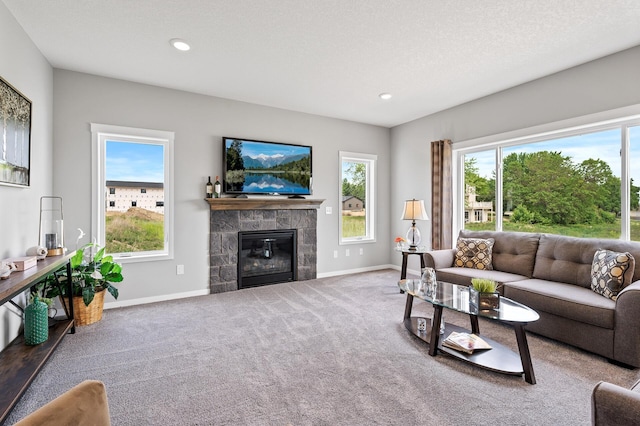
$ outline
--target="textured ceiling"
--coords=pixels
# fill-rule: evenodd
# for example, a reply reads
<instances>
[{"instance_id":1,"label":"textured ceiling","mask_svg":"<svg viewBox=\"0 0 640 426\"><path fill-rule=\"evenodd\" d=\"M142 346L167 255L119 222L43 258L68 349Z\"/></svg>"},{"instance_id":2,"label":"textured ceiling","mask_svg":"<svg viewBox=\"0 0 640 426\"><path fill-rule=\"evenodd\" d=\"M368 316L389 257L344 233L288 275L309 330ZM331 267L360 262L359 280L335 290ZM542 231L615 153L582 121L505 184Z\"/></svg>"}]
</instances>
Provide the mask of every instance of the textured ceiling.
<instances>
[{"instance_id":1,"label":"textured ceiling","mask_svg":"<svg viewBox=\"0 0 640 426\"><path fill-rule=\"evenodd\" d=\"M49 62L54 67L315 114L390 127L640 44L640 0L627 0L301 0L2 0ZM183 38L193 45L189 52L178 52L169 45L170 38ZM377 97L382 92L393 93L393 99L384 102Z\"/></svg>"}]
</instances>

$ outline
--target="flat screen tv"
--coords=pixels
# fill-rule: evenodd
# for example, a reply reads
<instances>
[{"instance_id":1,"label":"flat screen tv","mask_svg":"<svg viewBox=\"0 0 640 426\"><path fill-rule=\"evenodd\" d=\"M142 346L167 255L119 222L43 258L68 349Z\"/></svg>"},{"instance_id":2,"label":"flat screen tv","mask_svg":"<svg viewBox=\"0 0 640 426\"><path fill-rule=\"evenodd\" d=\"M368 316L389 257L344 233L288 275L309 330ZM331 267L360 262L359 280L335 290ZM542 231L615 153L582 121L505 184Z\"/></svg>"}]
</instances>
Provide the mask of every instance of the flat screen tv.
<instances>
[{"instance_id":1,"label":"flat screen tv","mask_svg":"<svg viewBox=\"0 0 640 426\"><path fill-rule=\"evenodd\" d=\"M223 192L227 194L272 195L303 196L312 194L312 147L286 143L223 137Z\"/></svg>"}]
</instances>

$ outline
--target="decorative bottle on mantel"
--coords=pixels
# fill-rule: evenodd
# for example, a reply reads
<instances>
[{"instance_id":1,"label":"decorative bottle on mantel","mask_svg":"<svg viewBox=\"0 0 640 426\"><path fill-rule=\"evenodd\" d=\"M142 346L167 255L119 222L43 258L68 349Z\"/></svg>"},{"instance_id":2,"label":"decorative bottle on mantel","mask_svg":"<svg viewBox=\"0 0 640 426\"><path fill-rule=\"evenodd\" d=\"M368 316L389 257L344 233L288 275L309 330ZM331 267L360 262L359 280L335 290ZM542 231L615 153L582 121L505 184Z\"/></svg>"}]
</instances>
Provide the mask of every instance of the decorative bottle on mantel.
<instances>
[{"instance_id":1,"label":"decorative bottle on mantel","mask_svg":"<svg viewBox=\"0 0 640 426\"><path fill-rule=\"evenodd\" d=\"M209 175L208 180L208 181L206 185L206 198L213 198L213 185Z\"/></svg>"},{"instance_id":2,"label":"decorative bottle on mantel","mask_svg":"<svg viewBox=\"0 0 640 426\"><path fill-rule=\"evenodd\" d=\"M214 185L214 194L215 198L220 198L221 196L221 184L219 180L219 176L216 176L216 179Z\"/></svg>"}]
</instances>

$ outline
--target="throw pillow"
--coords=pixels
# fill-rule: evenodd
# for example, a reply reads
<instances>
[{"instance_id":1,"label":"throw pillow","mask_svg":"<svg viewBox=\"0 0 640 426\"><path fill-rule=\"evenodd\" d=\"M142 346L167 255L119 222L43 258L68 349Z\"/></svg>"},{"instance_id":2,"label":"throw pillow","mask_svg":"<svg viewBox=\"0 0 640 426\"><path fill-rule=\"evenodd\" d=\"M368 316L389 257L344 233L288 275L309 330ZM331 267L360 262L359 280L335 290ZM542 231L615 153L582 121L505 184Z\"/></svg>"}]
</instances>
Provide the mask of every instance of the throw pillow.
<instances>
[{"instance_id":1,"label":"throw pillow","mask_svg":"<svg viewBox=\"0 0 640 426\"><path fill-rule=\"evenodd\" d=\"M456 245L456 250L454 264L455 267L461 267L488 270L493 270L492 263L492 251L495 240L492 238L487 239L471 238L458 238Z\"/></svg>"},{"instance_id":2,"label":"throw pillow","mask_svg":"<svg viewBox=\"0 0 640 426\"><path fill-rule=\"evenodd\" d=\"M627 285L631 283L635 267L635 259L629 252L621 253L603 249L600 249L595 252L592 265L591 274L591 289L595 292L616 301L619 292Z\"/></svg>"}]
</instances>

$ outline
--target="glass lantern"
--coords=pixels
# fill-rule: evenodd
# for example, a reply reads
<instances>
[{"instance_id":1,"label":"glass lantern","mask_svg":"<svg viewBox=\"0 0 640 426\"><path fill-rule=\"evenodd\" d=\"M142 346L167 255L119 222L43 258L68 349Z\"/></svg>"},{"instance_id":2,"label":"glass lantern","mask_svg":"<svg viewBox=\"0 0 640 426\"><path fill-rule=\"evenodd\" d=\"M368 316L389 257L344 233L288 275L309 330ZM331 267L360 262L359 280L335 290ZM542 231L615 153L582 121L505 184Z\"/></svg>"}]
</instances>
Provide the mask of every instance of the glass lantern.
<instances>
[{"instance_id":1,"label":"glass lantern","mask_svg":"<svg viewBox=\"0 0 640 426\"><path fill-rule=\"evenodd\" d=\"M64 238L62 202L62 197L44 196L40 200L40 218L39 241L39 246L44 247L47 251L47 256L56 256L64 254Z\"/></svg>"}]
</instances>

